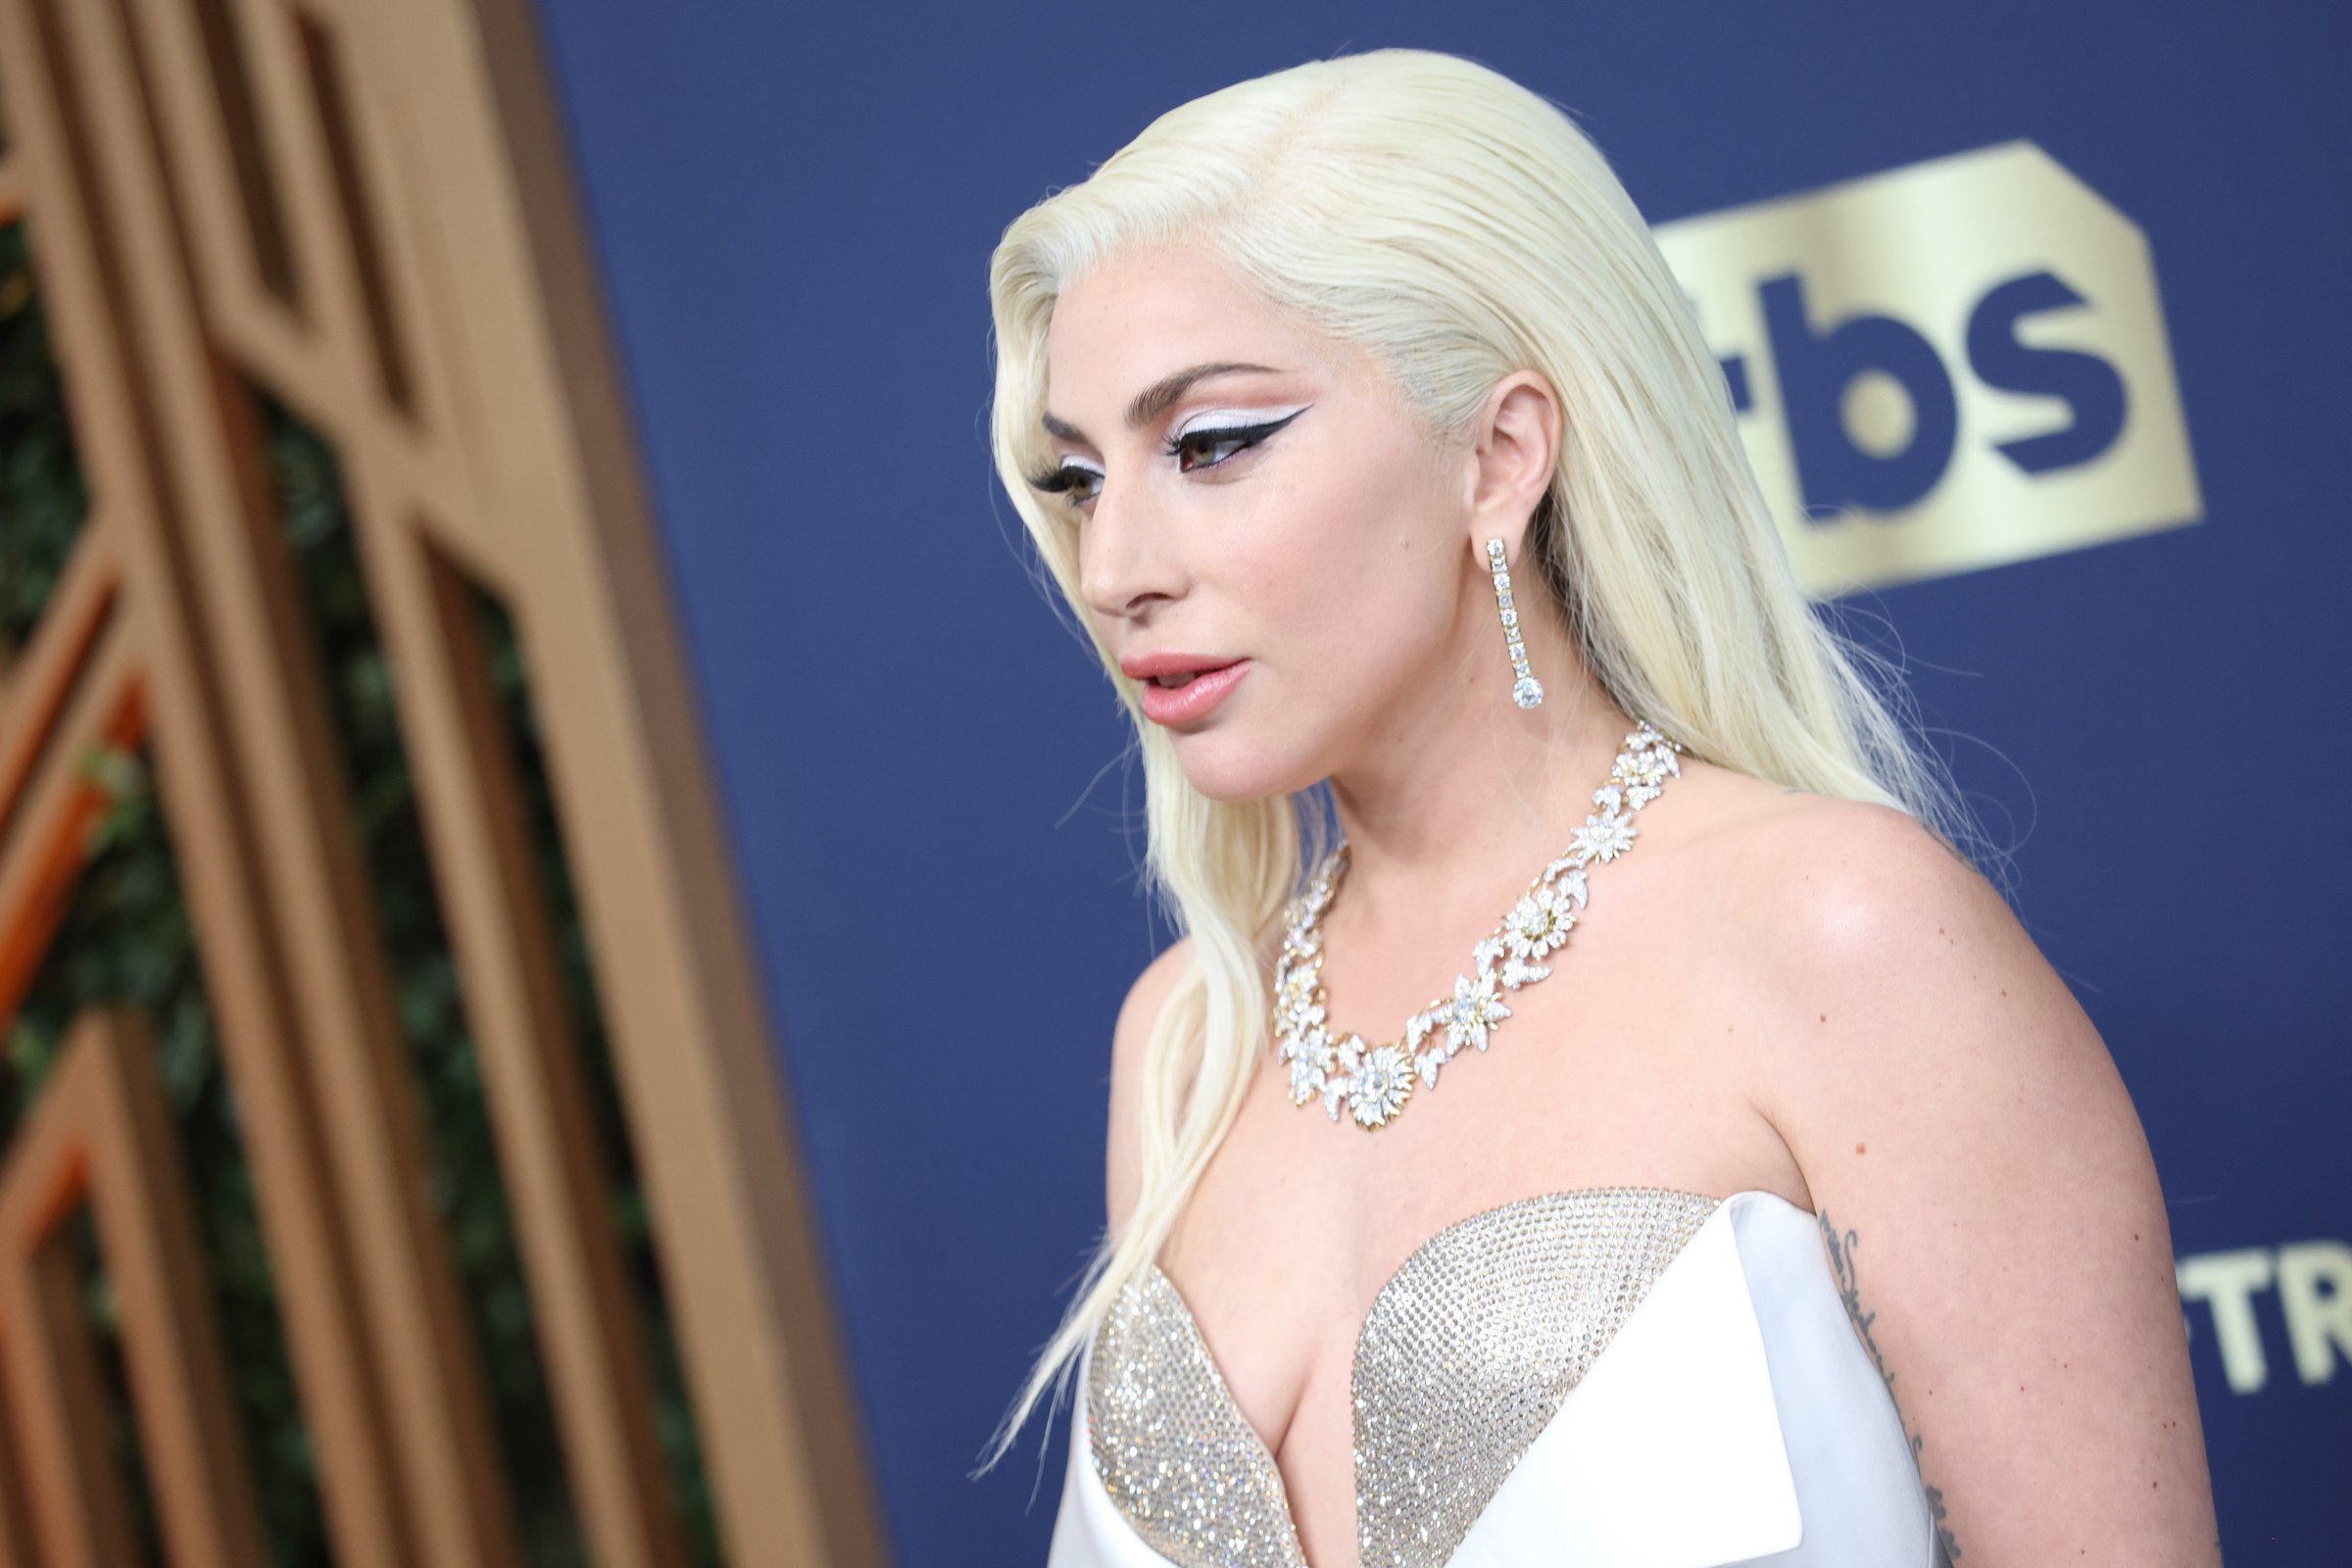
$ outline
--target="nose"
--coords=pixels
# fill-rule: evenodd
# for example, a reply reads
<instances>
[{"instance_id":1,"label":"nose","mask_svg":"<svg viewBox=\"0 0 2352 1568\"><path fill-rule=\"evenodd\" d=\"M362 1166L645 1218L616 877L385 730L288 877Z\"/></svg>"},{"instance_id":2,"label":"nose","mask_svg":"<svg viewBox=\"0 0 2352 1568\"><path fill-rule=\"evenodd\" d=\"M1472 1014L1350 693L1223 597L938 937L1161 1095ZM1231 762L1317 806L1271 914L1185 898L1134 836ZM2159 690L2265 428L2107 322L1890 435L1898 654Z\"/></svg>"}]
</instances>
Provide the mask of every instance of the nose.
<instances>
[{"instance_id":1,"label":"nose","mask_svg":"<svg viewBox=\"0 0 2352 1568\"><path fill-rule=\"evenodd\" d=\"M1124 618L1138 615L1154 600L1180 595L1185 579L1162 514L1145 490L1105 479L1079 533L1080 590L1092 610L1100 615Z\"/></svg>"}]
</instances>

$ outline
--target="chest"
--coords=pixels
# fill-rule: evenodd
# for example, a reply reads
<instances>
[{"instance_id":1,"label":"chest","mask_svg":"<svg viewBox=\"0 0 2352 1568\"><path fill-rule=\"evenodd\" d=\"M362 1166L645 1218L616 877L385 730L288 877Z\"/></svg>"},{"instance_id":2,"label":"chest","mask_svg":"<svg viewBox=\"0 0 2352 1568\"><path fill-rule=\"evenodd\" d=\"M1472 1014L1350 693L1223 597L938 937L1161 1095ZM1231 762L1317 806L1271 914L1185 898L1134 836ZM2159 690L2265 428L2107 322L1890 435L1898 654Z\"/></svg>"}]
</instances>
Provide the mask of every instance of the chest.
<instances>
[{"instance_id":1,"label":"chest","mask_svg":"<svg viewBox=\"0 0 2352 1568\"><path fill-rule=\"evenodd\" d=\"M1725 1200L1631 1186L1534 1195L1465 1217L1424 1241L1378 1290L1357 1335L1349 1384L1348 1491L1329 1515L1315 1511L1295 1455L1286 1467L1249 1426L1177 1286L1154 1266L1124 1287L1094 1341L1088 1369L1089 1446L1104 1490L1155 1546L1177 1564L1241 1563L1280 1568L1369 1562L1414 1566L1447 1561L1602 1354L1643 1310L1651 1292L1712 1227L1717 1276L1728 1259ZM1720 1307L1738 1296L1698 1258L1677 1272L1685 1304ZM1742 1336L1707 1333L1700 1341L1737 1343Z\"/></svg>"},{"instance_id":2,"label":"chest","mask_svg":"<svg viewBox=\"0 0 2352 1568\"><path fill-rule=\"evenodd\" d=\"M1223 1386L1222 1398L1273 1461L1304 1549L1317 1565L1354 1561L1359 1413L1355 1389L1377 1310L1396 1284L1432 1261L1426 1244L1454 1223L1537 1196L1635 1186L1706 1196L1764 1189L1805 1203L1804 1184L1781 1140L1752 1108L1754 1085L1740 1064L1757 1031L1742 1041L1736 1004L1685 988L1676 1001L1630 967L1581 990L1568 968L1512 996L1514 1013L1485 1053L1464 1052L1388 1126L1372 1131L1328 1119L1320 1103L1293 1104L1281 1070L1262 1060L1239 1114L1160 1253L1159 1269Z\"/></svg>"}]
</instances>

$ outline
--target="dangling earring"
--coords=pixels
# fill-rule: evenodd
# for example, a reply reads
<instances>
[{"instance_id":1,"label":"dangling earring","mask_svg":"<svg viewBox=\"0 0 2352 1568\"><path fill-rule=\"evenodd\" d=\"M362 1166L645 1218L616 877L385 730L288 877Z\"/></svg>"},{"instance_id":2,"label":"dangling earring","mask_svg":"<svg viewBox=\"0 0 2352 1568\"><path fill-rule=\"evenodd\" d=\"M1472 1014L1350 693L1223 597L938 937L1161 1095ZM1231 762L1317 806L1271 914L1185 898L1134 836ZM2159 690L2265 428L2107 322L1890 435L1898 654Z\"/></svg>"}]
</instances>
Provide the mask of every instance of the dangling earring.
<instances>
[{"instance_id":1,"label":"dangling earring","mask_svg":"<svg viewBox=\"0 0 2352 1568\"><path fill-rule=\"evenodd\" d=\"M1541 683L1532 675L1518 628L1518 615L1514 607L1503 541L1497 538L1487 540L1488 561L1510 660L1516 679L1511 692L1512 699L1521 709L1532 709L1541 704L1544 694Z\"/></svg>"}]
</instances>

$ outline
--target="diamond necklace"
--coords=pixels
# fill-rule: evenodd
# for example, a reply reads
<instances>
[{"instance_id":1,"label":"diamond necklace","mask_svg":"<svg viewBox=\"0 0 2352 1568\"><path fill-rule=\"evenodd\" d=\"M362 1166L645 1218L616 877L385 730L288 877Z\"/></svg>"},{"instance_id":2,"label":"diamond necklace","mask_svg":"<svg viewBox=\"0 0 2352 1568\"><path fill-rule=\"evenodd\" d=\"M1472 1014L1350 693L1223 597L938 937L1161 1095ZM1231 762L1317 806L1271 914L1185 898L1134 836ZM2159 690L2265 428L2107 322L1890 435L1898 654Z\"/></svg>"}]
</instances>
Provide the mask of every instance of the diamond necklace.
<instances>
[{"instance_id":1,"label":"diamond necklace","mask_svg":"<svg viewBox=\"0 0 2352 1568\"><path fill-rule=\"evenodd\" d=\"M1328 1026L1320 920L1346 872L1349 852L1344 837L1323 860L1307 890L1286 906L1286 935L1274 984L1273 1031L1278 1060L1289 1065L1291 1099L1301 1106L1319 1095L1331 1119L1338 1120L1343 1102L1357 1124L1370 1130L1390 1122L1409 1099L1416 1079L1434 1088L1441 1067L1466 1043L1484 1053L1500 1020L1512 1014L1501 995L1549 975L1551 966L1538 961L1564 944L1588 899L1586 868L1592 860L1610 861L1630 848L1637 834L1630 816L1661 793L1665 776L1679 776L1682 746L1641 719L1614 760L1609 782L1595 792L1592 810L1565 853L1545 866L1492 934L1473 947L1473 972L1455 977L1452 996L1438 998L1408 1020L1401 1039L1374 1046L1353 1032L1335 1037Z\"/></svg>"}]
</instances>

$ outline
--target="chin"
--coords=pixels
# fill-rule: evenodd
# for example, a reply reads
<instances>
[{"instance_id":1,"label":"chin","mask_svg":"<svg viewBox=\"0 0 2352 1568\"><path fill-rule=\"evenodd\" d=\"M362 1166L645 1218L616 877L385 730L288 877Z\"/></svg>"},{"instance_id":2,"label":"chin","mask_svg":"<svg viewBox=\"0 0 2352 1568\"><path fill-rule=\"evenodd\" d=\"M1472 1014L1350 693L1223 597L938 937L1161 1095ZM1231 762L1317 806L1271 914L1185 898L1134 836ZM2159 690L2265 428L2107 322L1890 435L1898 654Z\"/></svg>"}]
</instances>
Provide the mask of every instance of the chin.
<instances>
[{"instance_id":1,"label":"chin","mask_svg":"<svg viewBox=\"0 0 2352 1568\"><path fill-rule=\"evenodd\" d=\"M1315 776L1302 775L1293 757L1269 755L1264 749L1252 747L1235 736L1208 731L1192 734L1170 732L1177 758L1188 782L1200 795L1223 803L1238 803L1293 793L1312 783Z\"/></svg>"}]
</instances>

